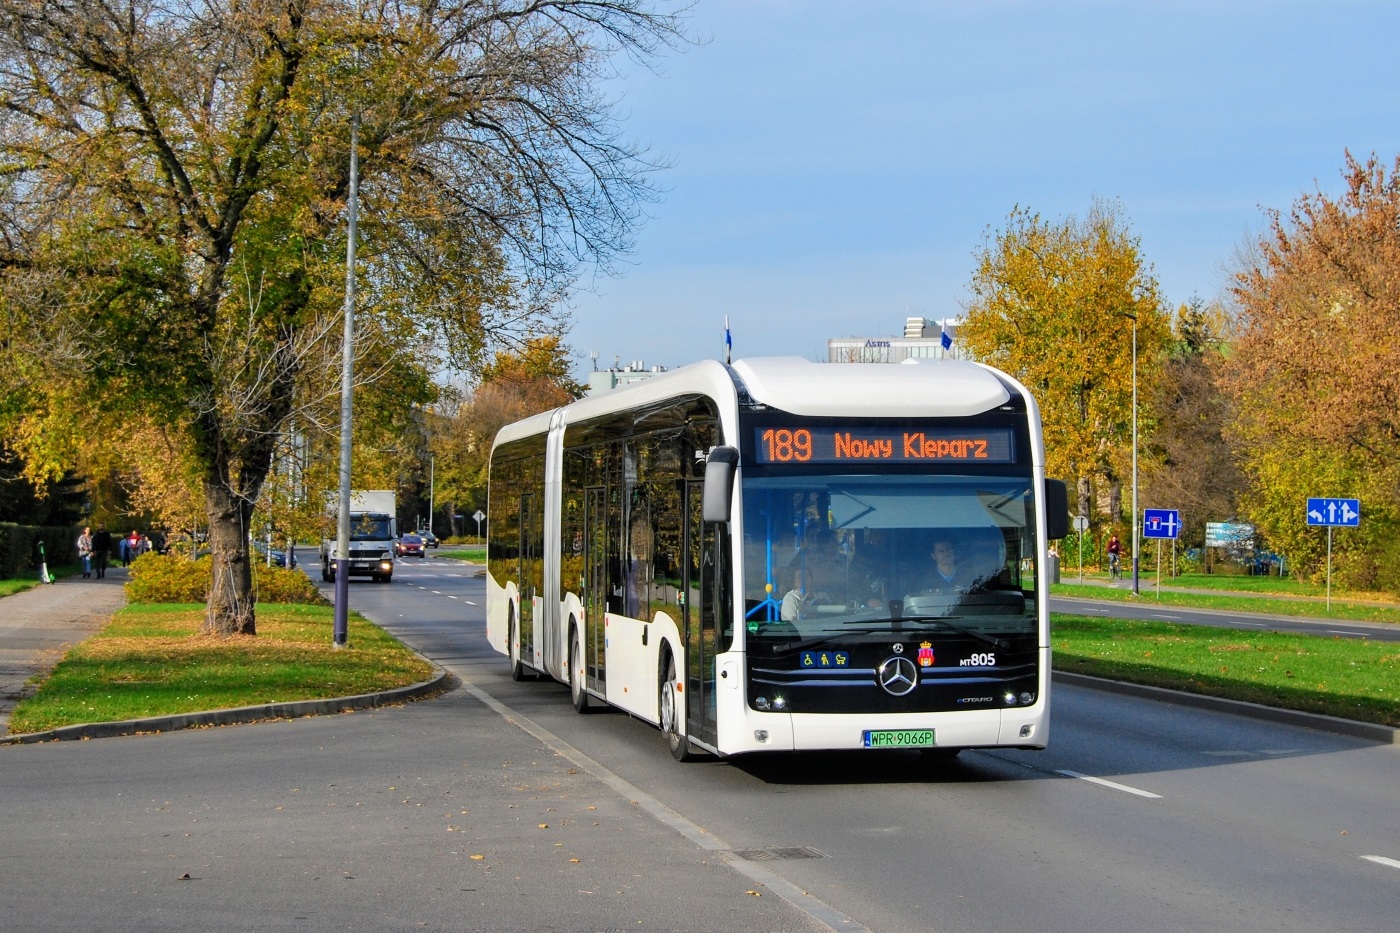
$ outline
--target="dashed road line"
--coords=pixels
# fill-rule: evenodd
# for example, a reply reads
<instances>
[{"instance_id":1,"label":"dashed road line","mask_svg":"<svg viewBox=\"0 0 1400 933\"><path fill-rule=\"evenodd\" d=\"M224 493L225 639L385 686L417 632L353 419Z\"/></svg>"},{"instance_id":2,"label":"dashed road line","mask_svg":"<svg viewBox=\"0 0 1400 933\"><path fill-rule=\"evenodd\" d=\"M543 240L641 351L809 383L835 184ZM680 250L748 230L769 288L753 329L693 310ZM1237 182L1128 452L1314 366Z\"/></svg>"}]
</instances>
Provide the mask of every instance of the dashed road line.
<instances>
[{"instance_id":1,"label":"dashed road line","mask_svg":"<svg viewBox=\"0 0 1400 933\"><path fill-rule=\"evenodd\" d=\"M1361 856L1362 859L1393 868L1400 869L1400 860L1379 856L1369 855Z\"/></svg>"},{"instance_id":2,"label":"dashed road line","mask_svg":"<svg viewBox=\"0 0 1400 933\"><path fill-rule=\"evenodd\" d=\"M1058 770L1056 773L1073 778L1146 798L1161 799L1161 795L1130 786L1068 770Z\"/></svg>"}]
</instances>

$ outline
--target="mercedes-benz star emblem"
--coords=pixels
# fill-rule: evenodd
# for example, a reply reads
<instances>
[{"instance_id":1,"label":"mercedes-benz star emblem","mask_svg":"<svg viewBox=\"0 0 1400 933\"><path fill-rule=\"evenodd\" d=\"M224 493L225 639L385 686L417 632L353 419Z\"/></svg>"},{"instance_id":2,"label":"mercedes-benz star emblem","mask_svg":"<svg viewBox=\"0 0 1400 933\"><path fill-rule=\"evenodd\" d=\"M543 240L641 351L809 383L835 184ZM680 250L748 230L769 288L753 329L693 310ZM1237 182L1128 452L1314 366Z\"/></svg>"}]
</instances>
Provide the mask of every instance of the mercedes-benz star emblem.
<instances>
[{"instance_id":1,"label":"mercedes-benz star emblem","mask_svg":"<svg viewBox=\"0 0 1400 933\"><path fill-rule=\"evenodd\" d=\"M900 655L889 657L878 669L876 675L879 685L888 693L894 696L905 696L916 687L918 674L916 665L911 659Z\"/></svg>"}]
</instances>

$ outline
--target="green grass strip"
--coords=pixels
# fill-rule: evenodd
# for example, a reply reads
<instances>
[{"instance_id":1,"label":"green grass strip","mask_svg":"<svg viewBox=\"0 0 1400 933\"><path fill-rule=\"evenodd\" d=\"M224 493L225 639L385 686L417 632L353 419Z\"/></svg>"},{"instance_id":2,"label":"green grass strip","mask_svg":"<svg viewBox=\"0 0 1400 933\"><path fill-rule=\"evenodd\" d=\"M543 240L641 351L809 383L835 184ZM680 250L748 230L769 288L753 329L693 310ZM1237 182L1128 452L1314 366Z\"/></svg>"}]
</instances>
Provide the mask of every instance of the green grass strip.
<instances>
[{"instance_id":1,"label":"green grass strip","mask_svg":"<svg viewBox=\"0 0 1400 933\"><path fill-rule=\"evenodd\" d=\"M332 607L270 604L258 606L257 637L212 638L198 633L205 613L203 604L131 605L116 614L102 631L73 648L42 683L36 694L17 703L9 724L10 733L39 732L68 725L114 721L262 704L355 695L400 687L428 680L434 668L379 628L353 612L348 621L348 649L332 646L333 611Z\"/></svg>"},{"instance_id":2,"label":"green grass strip","mask_svg":"<svg viewBox=\"0 0 1400 933\"><path fill-rule=\"evenodd\" d=\"M1400 727L1400 644L1332 637L1054 614L1051 622L1055 669L1349 719Z\"/></svg>"},{"instance_id":3,"label":"green grass strip","mask_svg":"<svg viewBox=\"0 0 1400 933\"><path fill-rule=\"evenodd\" d=\"M1233 595L1229 593L1179 593L1163 589L1160 593L1144 579L1140 582L1140 595L1133 595L1129 589L1069 583L1054 584L1051 589L1051 595L1076 598L1237 612L1247 612L1286 616L1329 618L1400 624L1400 606L1373 605L1356 601L1333 598L1330 613L1324 598L1284 598L1268 595Z\"/></svg>"},{"instance_id":4,"label":"green grass strip","mask_svg":"<svg viewBox=\"0 0 1400 933\"><path fill-rule=\"evenodd\" d=\"M446 550L434 554L434 556L461 560L478 563L484 563L486 559L486 547L470 548Z\"/></svg>"}]
</instances>

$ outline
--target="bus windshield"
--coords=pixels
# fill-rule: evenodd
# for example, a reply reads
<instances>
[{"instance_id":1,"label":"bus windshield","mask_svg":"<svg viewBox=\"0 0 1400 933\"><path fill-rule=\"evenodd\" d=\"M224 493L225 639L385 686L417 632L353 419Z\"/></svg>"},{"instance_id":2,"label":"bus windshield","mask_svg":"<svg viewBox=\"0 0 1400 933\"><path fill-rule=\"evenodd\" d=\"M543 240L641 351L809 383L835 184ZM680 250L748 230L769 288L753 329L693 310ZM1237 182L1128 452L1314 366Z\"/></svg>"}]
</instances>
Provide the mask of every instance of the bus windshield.
<instances>
[{"instance_id":1,"label":"bus windshield","mask_svg":"<svg viewBox=\"0 0 1400 933\"><path fill-rule=\"evenodd\" d=\"M1034 569L1034 501L1028 476L809 474L766 477L751 469L743 479L745 624L750 638L815 639L905 631L916 626L980 636L1033 633L1036 629Z\"/></svg>"}]
</instances>

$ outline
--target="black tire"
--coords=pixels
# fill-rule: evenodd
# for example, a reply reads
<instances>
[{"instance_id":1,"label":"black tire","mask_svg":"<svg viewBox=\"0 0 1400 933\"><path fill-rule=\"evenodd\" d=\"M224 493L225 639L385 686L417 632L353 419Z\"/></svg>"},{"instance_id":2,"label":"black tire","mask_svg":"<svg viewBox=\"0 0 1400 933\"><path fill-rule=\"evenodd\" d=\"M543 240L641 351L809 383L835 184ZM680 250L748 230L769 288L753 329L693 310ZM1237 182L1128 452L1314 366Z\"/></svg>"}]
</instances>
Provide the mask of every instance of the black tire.
<instances>
[{"instance_id":1,"label":"black tire","mask_svg":"<svg viewBox=\"0 0 1400 933\"><path fill-rule=\"evenodd\" d=\"M330 568L329 564L323 561L321 574L323 582L335 582L335 572Z\"/></svg>"},{"instance_id":2,"label":"black tire","mask_svg":"<svg viewBox=\"0 0 1400 933\"><path fill-rule=\"evenodd\" d=\"M518 656L515 649L516 635L516 626L514 608L513 604L509 611L507 652L510 660L509 667L511 679L517 682L525 680L526 676L525 666Z\"/></svg>"},{"instance_id":3,"label":"black tire","mask_svg":"<svg viewBox=\"0 0 1400 933\"><path fill-rule=\"evenodd\" d=\"M584 670L583 658L578 630L575 626L571 631L569 661L571 700L576 712L583 714L590 711L590 698L586 688L586 674Z\"/></svg>"},{"instance_id":4,"label":"black tire","mask_svg":"<svg viewBox=\"0 0 1400 933\"><path fill-rule=\"evenodd\" d=\"M666 738L669 751L678 762L689 762L698 757L691 747L688 738L679 732L684 718L684 705L677 689L679 685L674 657L668 655L665 666L665 671L659 682L659 700L660 726Z\"/></svg>"}]
</instances>

